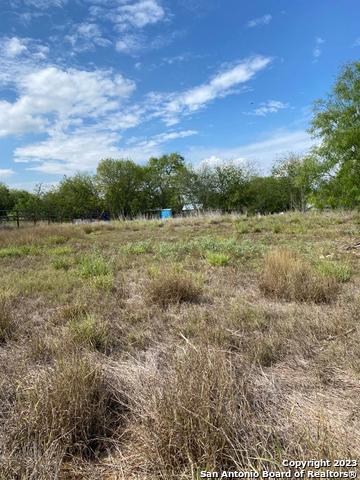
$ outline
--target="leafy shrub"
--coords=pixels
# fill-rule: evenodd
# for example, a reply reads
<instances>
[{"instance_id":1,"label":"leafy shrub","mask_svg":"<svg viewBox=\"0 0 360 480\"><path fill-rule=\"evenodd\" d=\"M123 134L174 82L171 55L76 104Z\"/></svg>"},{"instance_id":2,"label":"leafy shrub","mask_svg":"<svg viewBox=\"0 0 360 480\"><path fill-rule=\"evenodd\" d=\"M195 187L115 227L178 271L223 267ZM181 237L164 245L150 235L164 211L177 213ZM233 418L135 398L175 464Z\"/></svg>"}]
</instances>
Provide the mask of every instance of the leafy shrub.
<instances>
[{"instance_id":1,"label":"leafy shrub","mask_svg":"<svg viewBox=\"0 0 360 480\"><path fill-rule=\"evenodd\" d=\"M321 276L308 264L291 251L282 249L272 251L268 254L265 260L265 264L260 283L260 287L267 296L284 299L290 301L312 301L317 303L326 302L330 302L338 292L339 286L335 279Z\"/></svg>"},{"instance_id":2,"label":"leafy shrub","mask_svg":"<svg viewBox=\"0 0 360 480\"><path fill-rule=\"evenodd\" d=\"M225 254L209 252L206 256L206 258L209 264L213 266L227 266L230 262L230 256Z\"/></svg>"}]
</instances>

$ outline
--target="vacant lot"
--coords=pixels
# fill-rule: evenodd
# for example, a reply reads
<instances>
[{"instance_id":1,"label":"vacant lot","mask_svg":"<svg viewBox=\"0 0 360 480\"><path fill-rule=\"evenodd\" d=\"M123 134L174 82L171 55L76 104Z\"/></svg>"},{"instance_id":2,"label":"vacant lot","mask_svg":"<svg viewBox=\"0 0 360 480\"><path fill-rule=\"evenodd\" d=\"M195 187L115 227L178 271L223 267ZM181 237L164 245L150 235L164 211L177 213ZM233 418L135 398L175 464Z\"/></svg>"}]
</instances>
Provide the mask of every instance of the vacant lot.
<instances>
[{"instance_id":1,"label":"vacant lot","mask_svg":"<svg viewBox=\"0 0 360 480\"><path fill-rule=\"evenodd\" d=\"M283 459L338 458L360 457L360 293L359 240L360 214L342 212L321 214L290 214L258 218L215 216L166 221L139 221L71 226L41 226L0 232L0 479L56 479L199 478L199 470L277 468Z\"/></svg>"}]
</instances>

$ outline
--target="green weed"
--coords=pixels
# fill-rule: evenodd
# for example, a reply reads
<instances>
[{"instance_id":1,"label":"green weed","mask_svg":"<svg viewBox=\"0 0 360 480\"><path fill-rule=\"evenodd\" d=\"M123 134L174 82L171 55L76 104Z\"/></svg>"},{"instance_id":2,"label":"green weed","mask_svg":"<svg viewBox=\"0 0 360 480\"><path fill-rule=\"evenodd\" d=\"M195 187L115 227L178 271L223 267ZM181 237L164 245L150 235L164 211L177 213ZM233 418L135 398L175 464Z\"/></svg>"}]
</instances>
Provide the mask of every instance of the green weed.
<instances>
[{"instance_id":1,"label":"green weed","mask_svg":"<svg viewBox=\"0 0 360 480\"><path fill-rule=\"evenodd\" d=\"M222 253L218 253L210 252L206 255L206 258L209 264L213 266L225 266L229 265L230 261L230 256Z\"/></svg>"}]
</instances>

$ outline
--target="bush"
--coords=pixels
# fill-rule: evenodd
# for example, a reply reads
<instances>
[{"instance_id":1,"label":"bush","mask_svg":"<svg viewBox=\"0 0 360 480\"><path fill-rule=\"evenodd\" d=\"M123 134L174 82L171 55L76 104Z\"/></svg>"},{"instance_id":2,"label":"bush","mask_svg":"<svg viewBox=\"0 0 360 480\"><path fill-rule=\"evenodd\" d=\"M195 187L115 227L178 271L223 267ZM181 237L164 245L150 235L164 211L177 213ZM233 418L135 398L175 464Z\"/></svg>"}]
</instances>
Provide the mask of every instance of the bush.
<instances>
[{"instance_id":1,"label":"bush","mask_svg":"<svg viewBox=\"0 0 360 480\"><path fill-rule=\"evenodd\" d=\"M147 296L150 301L164 307L166 307L172 304L178 304L184 302L195 302L199 300L201 295L202 289L199 279L192 274L174 269L169 269L164 271L158 272L148 281L147 288Z\"/></svg>"},{"instance_id":2,"label":"bush","mask_svg":"<svg viewBox=\"0 0 360 480\"><path fill-rule=\"evenodd\" d=\"M206 258L209 264L213 266L227 266L230 262L230 256L226 255L227 254L209 252L206 256Z\"/></svg>"},{"instance_id":3,"label":"bush","mask_svg":"<svg viewBox=\"0 0 360 480\"><path fill-rule=\"evenodd\" d=\"M260 287L266 296L283 299L289 301L298 301L302 302L311 301L318 303L329 302L333 300L339 289L338 282L333 278L324 277L317 274L313 268L294 253L285 249L279 249L269 253L265 259L265 264L260 283Z\"/></svg>"}]
</instances>

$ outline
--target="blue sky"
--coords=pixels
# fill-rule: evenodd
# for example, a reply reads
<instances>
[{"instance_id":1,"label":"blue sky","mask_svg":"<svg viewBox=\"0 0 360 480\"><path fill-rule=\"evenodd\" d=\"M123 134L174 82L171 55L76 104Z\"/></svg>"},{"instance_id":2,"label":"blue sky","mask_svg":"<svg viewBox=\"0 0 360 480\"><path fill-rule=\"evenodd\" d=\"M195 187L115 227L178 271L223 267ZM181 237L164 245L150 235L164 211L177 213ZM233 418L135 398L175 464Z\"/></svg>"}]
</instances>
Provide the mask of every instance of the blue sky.
<instances>
[{"instance_id":1,"label":"blue sky","mask_svg":"<svg viewBox=\"0 0 360 480\"><path fill-rule=\"evenodd\" d=\"M0 11L0 180L14 187L32 189L37 182L50 185L78 171L94 172L101 158L130 158L142 164L152 155L178 151L193 165L223 161L247 161L265 174L276 159L287 151L304 152L313 144L307 133L313 101L329 92L342 64L360 58L360 4L358 0L82 0L2 0Z\"/></svg>"}]
</instances>

